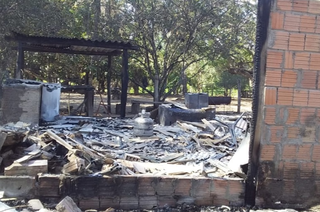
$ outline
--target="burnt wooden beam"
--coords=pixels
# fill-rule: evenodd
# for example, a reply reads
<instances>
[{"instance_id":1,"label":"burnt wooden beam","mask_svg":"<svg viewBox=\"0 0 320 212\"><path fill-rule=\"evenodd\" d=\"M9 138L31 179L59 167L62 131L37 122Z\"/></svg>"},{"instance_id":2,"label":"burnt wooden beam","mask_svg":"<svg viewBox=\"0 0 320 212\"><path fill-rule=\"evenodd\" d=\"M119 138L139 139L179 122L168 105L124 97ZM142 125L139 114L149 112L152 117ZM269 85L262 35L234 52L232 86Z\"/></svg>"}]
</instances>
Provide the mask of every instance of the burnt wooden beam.
<instances>
[{"instance_id":1,"label":"burnt wooden beam","mask_svg":"<svg viewBox=\"0 0 320 212\"><path fill-rule=\"evenodd\" d=\"M55 53L74 54L88 55L107 56L117 56L121 55L121 51L117 50L114 50L110 52L104 52L86 51L81 51L65 49L53 48L44 47L40 46L37 47L26 45L23 47L24 51L35 52Z\"/></svg>"},{"instance_id":2,"label":"burnt wooden beam","mask_svg":"<svg viewBox=\"0 0 320 212\"><path fill-rule=\"evenodd\" d=\"M254 80L252 106L252 118L250 130L251 136L250 140L249 157L249 163L246 181L245 201L245 205L254 206L256 198L257 183L259 180L258 174L260 153L259 151L260 147L261 137L264 132L261 131L261 125L263 118L263 100L260 98L263 96L264 88L264 84L263 80L265 76L263 75L266 70L266 58L268 45L269 25L270 16L273 6L274 1L258 0L257 11L256 42L255 46L254 67L253 72Z\"/></svg>"},{"instance_id":3,"label":"burnt wooden beam","mask_svg":"<svg viewBox=\"0 0 320 212\"><path fill-rule=\"evenodd\" d=\"M121 99L121 103L120 116L121 118L125 118L126 112L127 94L128 84L129 80L128 67L128 53L127 49L125 49L123 50L122 63L122 86Z\"/></svg>"},{"instance_id":4,"label":"burnt wooden beam","mask_svg":"<svg viewBox=\"0 0 320 212\"><path fill-rule=\"evenodd\" d=\"M109 54L108 58L107 73L107 98L108 112L111 113L111 84L112 70L111 68L112 64L112 58Z\"/></svg>"}]
</instances>

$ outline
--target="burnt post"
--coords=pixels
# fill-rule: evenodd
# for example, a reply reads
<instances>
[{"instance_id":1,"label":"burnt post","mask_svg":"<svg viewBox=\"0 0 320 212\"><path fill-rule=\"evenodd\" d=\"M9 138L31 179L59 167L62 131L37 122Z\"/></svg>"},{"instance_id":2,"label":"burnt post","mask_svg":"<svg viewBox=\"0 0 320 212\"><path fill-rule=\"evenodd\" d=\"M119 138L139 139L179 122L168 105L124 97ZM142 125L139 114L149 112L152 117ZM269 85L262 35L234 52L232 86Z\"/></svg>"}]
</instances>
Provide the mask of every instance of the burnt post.
<instances>
[{"instance_id":1,"label":"burnt post","mask_svg":"<svg viewBox=\"0 0 320 212\"><path fill-rule=\"evenodd\" d=\"M17 69L15 70L14 77L17 79L21 79L21 70L25 69L24 68L24 51L22 46L22 42L19 42L18 45L18 54Z\"/></svg>"},{"instance_id":2,"label":"burnt post","mask_svg":"<svg viewBox=\"0 0 320 212\"><path fill-rule=\"evenodd\" d=\"M111 87L111 82L112 72L111 68L112 64L112 57L110 54L108 57L107 75L107 100L108 108L108 112L111 113L111 89L110 91Z\"/></svg>"},{"instance_id":3,"label":"burnt post","mask_svg":"<svg viewBox=\"0 0 320 212\"><path fill-rule=\"evenodd\" d=\"M126 49L123 50L122 63L122 81L121 98L121 103L120 118L125 118L126 112L127 93L129 79L128 68L128 50Z\"/></svg>"},{"instance_id":4,"label":"burnt post","mask_svg":"<svg viewBox=\"0 0 320 212\"><path fill-rule=\"evenodd\" d=\"M86 72L85 81L85 86L86 84L85 93L85 108L86 116L91 117L93 116L94 102L94 88L92 88L90 80L90 76L91 72L89 71Z\"/></svg>"},{"instance_id":5,"label":"burnt post","mask_svg":"<svg viewBox=\"0 0 320 212\"><path fill-rule=\"evenodd\" d=\"M85 104L86 112L86 116L91 117L93 116L94 98L94 89L90 87L91 88L86 88L85 91Z\"/></svg>"}]
</instances>

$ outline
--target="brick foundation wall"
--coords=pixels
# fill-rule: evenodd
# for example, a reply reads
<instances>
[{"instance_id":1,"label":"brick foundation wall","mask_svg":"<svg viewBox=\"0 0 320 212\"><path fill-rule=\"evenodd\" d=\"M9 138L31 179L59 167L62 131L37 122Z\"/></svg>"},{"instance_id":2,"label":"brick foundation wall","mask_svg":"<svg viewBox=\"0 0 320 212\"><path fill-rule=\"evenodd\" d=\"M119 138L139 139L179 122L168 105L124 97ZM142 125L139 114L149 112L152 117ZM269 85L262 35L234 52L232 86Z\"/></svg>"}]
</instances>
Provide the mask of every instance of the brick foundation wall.
<instances>
[{"instance_id":1,"label":"brick foundation wall","mask_svg":"<svg viewBox=\"0 0 320 212\"><path fill-rule=\"evenodd\" d=\"M221 205L242 206L244 197L244 183L240 180L224 179L194 178L168 177L136 177L132 176L128 177L122 176L110 178L100 178L84 177L71 180L72 188L76 188L69 193L79 205L80 209L98 208L102 210L111 207L125 209L151 209L156 207L161 208L168 206L173 207L183 203L195 204L200 206Z\"/></svg>"},{"instance_id":2,"label":"brick foundation wall","mask_svg":"<svg viewBox=\"0 0 320 212\"><path fill-rule=\"evenodd\" d=\"M110 207L118 209L146 209L161 208L169 206L173 207L183 203L194 204L200 206L221 205L240 206L244 206L244 182L240 179L236 178L232 179L206 178L200 178L180 177L176 176L170 177L138 176L88 177L75 177L60 175L40 175L35 178L26 176L17 177L5 176L0 176L0 187L6 197L20 197L48 199L59 201L67 195L72 197L73 199L82 210L89 209L95 209L104 210Z\"/></svg>"},{"instance_id":3,"label":"brick foundation wall","mask_svg":"<svg viewBox=\"0 0 320 212\"><path fill-rule=\"evenodd\" d=\"M260 100L264 102L259 114L263 120L259 127L261 131L260 138L260 157L258 175L258 184L256 200L256 204L271 207L285 207L304 208L320 203L320 72L320 0L273 0L271 10L266 55L266 63L265 70L261 70L263 76L260 81L264 86L264 94Z\"/></svg>"}]
</instances>

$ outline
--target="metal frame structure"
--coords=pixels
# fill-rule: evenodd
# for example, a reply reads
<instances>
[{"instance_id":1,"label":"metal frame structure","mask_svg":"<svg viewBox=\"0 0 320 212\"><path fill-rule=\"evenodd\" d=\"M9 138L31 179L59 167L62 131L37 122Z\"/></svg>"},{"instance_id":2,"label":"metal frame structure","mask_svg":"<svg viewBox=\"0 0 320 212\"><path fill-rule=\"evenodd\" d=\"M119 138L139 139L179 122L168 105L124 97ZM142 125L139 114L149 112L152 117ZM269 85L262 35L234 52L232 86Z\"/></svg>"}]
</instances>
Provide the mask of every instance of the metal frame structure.
<instances>
[{"instance_id":1,"label":"metal frame structure","mask_svg":"<svg viewBox=\"0 0 320 212\"><path fill-rule=\"evenodd\" d=\"M93 55L108 56L108 78L111 76L111 66L112 56L118 56L122 54L122 81L121 106L120 117L124 119L126 112L127 92L129 80L128 67L128 50L138 50L138 47L133 45L129 42L105 40L100 41L96 40L91 40L72 38L51 37L27 35L15 32L12 32L10 36L5 36L6 40L15 42L19 45L15 48L18 52L18 57L17 68L14 74L15 78L20 79L21 77L21 72L24 68L24 51L37 52L57 53L72 54ZM93 98L87 98L87 116L93 116ZM110 80L112 79L107 79L108 104L109 108L111 106L110 97L111 97L110 90ZM89 96L94 95L88 93ZM86 84L89 85L87 80Z\"/></svg>"}]
</instances>

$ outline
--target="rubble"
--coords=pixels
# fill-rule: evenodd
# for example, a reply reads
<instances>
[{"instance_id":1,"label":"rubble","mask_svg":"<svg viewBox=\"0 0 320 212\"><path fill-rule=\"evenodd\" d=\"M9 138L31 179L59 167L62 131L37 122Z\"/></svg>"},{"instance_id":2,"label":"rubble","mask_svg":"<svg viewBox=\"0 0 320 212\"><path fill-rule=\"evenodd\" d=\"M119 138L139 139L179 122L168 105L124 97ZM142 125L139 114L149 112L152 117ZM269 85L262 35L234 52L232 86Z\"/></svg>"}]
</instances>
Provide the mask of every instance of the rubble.
<instances>
[{"instance_id":1,"label":"rubble","mask_svg":"<svg viewBox=\"0 0 320 212\"><path fill-rule=\"evenodd\" d=\"M73 200L73 199L68 196L66 196L63 200L62 199L56 207L57 211L60 212L81 212L81 211Z\"/></svg>"},{"instance_id":2,"label":"rubble","mask_svg":"<svg viewBox=\"0 0 320 212\"><path fill-rule=\"evenodd\" d=\"M0 211L15 212L16 212L18 211L14 209L16 208L13 208L2 202L0 202Z\"/></svg>"},{"instance_id":3,"label":"rubble","mask_svg":"<svg viewBox=\"0 0 320 212\"><path fill-rule=\"evenodd\" d=\"M131 210L116 209L109 206L104 212L183 212L243 212L247 211L254 212L298 212L297 210L291 209L263 209L244 207L235 207L223 205L219 206L198 206L191 204L185 203L188 201L183 201L185 202L174 207L167 206L162 208ZM43 203L40 200L36 199L29 200L26 204L24 200L7 201L6 203L0 201L0 211L6 211L15 212L19 211L26 212L36 211L41 212L49 212L53 211L62 212L81 212L81 210L71 197L67 196L58 203L41 204ZM88 209L84 212L95 212L99 210L93 209ZM317 208L312 208L307 211L318 211Z\"/></svg>"},{"instance_id":4,"label":"rubble","mask_svg":"<svg viewBox=\"0 0 320 212\"><path fill-rule=\"evenodd\" d=\"M100 119L72 116L66 116L54 122L48 122L41 126L31 127L27 124L19 122L15 124L11 123L1 127L0 142L3 146L0 153L5 175L28 175L33 176L40 173L75 175L90 175L94 176L109 175L180 175L196 177L246 177L239 167L247 162L248 146L248 129L250 117L250 113L244 113L239 116L217 116L213 120L201 119L202 122L178 121L170 126L153 125L153 135L148 137L137 137L134 132L135 120L131 119L104 118ZM239 153L235 153L240 145ZM243 139L246 143L242 144ZM237 158L242 158L242 161Z\"/></svg>"},{"instance_id":5,"label":"rubble","mask_svg":"<svg viewBox=\"0 0 320 212\"><path fill-rule=\"evenodd\" d=\"M32 210L36 210L37 211L44 208L43 204L42 203L39 199L32 199L28 201L28 208L29 206Z\"/></svg>"},{"instance_id":6,"label":"rubble","mask_svg":"<svg viewBox=\"0 0 320 212\"><path fill-rule=\"evenodd\" d=\"M15 162L9 166L5 168L4 173L7 176L17 176L24 175L31 176L35 176L40 173L47 173L48 171L48 161L46 160L30 160L30 161L22 163Z\"/></svg>"}]
</instances>

